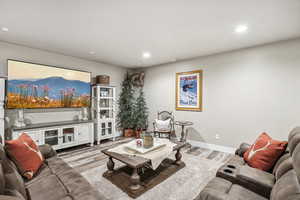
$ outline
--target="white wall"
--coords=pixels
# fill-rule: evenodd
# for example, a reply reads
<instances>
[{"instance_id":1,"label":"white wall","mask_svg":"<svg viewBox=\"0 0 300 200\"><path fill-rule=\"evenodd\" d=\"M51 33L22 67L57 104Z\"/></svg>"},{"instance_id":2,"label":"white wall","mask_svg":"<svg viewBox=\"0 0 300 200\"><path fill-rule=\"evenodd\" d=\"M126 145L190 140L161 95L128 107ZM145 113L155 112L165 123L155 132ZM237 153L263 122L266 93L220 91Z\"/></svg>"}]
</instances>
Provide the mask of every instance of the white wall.
<instances>
[{"instance_id":1,"label":"white wall","mask_svg":"<svg viewBox=\"0 0 300 200\"><path fill-rule=\"evenodd\" d=\"M77 69L92 72L92 77L95 77L96 75L105 74L110 76L111 85L117 86L117 94L120 90L120 85L126 71L126 69L111 65L94 62L89 61L77 58L40 50L16 45L3 42L0 42L0 75L2 74L7 75L7 59L13 59L42 64L68 68L71 69ZM32 110L26 110L25 118L30 119L32 123L53 122L55 121L72 120L76 117L79 109L36 109ZM15 115L15 110L7 110L6 112L9 117L13 120Z\"/></svg>"},{"instance_id":2,"label":"white wall","mask_svg":"<svg viewBox=\"0 0 300 200\"><path fill-rule=\"evenodd\" d=\"M289 130L300 123L298 115L300 111L300 39L296 39L253 48L246 49L210 56L203 57L144 69L146 72L145 93L150 111L150 123L155 119L157 110L173 110L177 120L189 120L196 124L189 131L191 139L202 141L214 144L236 147L242 141L252 142L260 132L266 131L275 138L286 139ZM83 70L92 72L93 77L99 74L108 74L111 78L111 84L118 86L116 91L120 91L120 84L127 69L114 66L84 60L77 58L26 47L0 42L0 74L6 74L7 59L13 59ZM203 112L175 111L175 73L194 70L202 68L204 72L203 105ZM55 109L51 110L36 110L33 113L30 109L26 115L33 123L67 120L71 120L79 113L74 109ZM9 116L14 117L14 112L9 110ZM220 140L215 139L216 134L220 134Z\"/></svg>"},{"instance_id":3,"label":"white wall","mask_svg":"<svg viewBox=\"0 0 300 200\"><path fill-rule=\"evenodd\" d=\"M209 56L148 68L146 69L145 92L148 105L150 109L150 122L155 118L157 110L170 110L174 111L176 120L189 120L195 123L188 138L214 144L235 147L244 141L252 143L260 132L266 131L275 138L280 139L287 139L289 130L300 123L300 39L296 39L263 46L251 48L215 55ZM203 112L175 111L175 73L189 71L198 69L203 69ZM215 139L216 134L221 135L219 140Z\"/></svg>"}]
</instances>

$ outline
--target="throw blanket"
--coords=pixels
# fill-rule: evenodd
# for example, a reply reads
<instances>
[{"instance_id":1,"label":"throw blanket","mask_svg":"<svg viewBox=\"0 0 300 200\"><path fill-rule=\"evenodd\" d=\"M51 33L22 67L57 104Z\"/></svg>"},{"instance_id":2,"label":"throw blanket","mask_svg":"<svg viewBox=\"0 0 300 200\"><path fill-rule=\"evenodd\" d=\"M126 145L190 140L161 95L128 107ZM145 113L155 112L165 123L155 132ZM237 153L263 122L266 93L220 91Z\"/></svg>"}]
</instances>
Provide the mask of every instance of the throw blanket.
<instances>
[{"instance_id":1,"label":"throw blanket","mask_svg":"<svg viewBox=\"0 0 300 200\"><path fill-rule=\"evenodd\" d=\"M123 144L116 147L108 150L108 151L117 153L119 154L134 155L138 156L151 160L151 164L153 169L155 170L160 164L163 160L167 158L172 152L173 151L173 147L177 145L167 139L156 138L155 137L154 142L158 142L164 144L164 146L146 153L139 153L135 151L131 150L130 150L127 148L128 144ZM133 143L137 142L134 140L135 141L130 141Z\"/></svg>"}]
</instances>

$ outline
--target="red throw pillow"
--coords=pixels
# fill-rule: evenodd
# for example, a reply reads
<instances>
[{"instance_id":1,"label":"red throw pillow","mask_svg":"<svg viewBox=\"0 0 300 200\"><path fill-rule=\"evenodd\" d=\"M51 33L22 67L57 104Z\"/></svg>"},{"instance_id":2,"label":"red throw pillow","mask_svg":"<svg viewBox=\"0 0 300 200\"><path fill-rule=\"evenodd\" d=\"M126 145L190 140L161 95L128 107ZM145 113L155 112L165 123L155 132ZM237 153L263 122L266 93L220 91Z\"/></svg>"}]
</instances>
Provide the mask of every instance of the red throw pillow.
<instances>
[{"instance_id":1,"label":"red throw pillow","mask_svg":"<svg viewBox=\"0 0 300 200\"><path fill-rule=\"evenodd\" d=\"M266 133L262 133L257 139L253 145L244 153L244 159L246 163L252 167L260 169L265 171L269 171L274 165L275 163L278 159L284 152L287 146L287 142L285 141L280 141L274 140Z\"/></svg>"},{"instance_id":2,"label":"red throw pillow","mask_svg":"<svg viewBox=\"0 0 300 200\"><path fill-rule=\"evenodd\" d=\"M5 148L11 159L14 161L22 175L28 179L31 179L38 170L43 163L44 159L38 147L34 141L25 133L23 133L18 139L7 141L5 143Z\"/></svg>"}]
</instances>

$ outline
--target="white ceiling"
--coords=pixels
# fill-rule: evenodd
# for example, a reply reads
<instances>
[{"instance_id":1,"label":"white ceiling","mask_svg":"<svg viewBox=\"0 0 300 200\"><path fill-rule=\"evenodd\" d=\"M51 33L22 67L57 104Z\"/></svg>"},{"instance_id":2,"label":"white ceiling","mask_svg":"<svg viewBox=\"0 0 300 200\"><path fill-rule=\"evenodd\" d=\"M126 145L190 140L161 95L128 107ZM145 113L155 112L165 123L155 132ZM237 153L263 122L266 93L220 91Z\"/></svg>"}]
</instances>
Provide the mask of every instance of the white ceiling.
<instances>
[{"instance_id":1,"label":"white ceiling","mask_svg":"<svg viewBox=\"0 0 300 200\"><path fill-rule=\"evenodd\" d=\"M145 67L205 55L287 39L300 37L300 0L171 0L20 0L0 0L0 27L6 27L10 30L6 32L0 31L0 40L52 51L96 61L108 63L126 67ZM234 31L234 27L240 24L246 24L249 28L247 33L238 35ZM142 51L149 51L152 55L151 59L142 59ZM92 50L96 54L89 54Z\"/></svg>"}]
</instances>

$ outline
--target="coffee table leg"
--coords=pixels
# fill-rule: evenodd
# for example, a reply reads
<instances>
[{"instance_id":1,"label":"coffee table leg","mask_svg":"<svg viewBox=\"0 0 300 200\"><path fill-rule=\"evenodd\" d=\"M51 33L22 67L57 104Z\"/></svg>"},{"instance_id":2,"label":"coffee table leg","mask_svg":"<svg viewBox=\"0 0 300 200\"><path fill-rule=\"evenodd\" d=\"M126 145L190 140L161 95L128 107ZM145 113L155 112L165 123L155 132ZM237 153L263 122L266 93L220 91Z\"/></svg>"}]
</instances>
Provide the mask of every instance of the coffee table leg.
<instances>
[{"instance_id":1,"label":"coffee table leg","mask_svg":"<svg viewBox=\"0 0 300 200\"><path fill-rule=\"evenodd\" d=\"M178 149L175 155L176 160L175 163L175 164L180 165L181 163L182 154L180 153L180 149Z\"/></svg>"},{"instance_id":2,"label":"coffee table leg","mask_svg":"<svg viewBox=\"0 0 300 200\"><path fill-rule=\"evenodd\" d=\"M112 157L109 157L109 159L107 163L108 172L111 173L113 173L115 163L113 162Z\"/></svg>"},{"instance_id":3,"label":"coffee table leg","mask_svg":"<svg viewBox=\"0 0 300 200\"><path fill-rule=\"evenodd\" d=\"M140 187L140 176L138 175L137 168L135 168L134 167L133 172L131 176L131 179L132 185L130 186L131 190L138 190Z\"/></svg>"}]
</instances>

